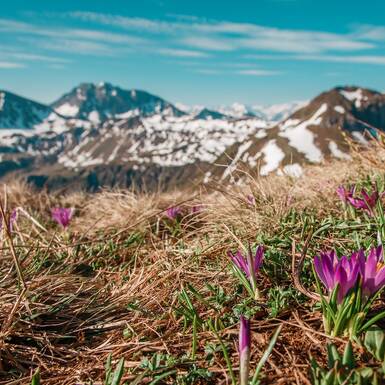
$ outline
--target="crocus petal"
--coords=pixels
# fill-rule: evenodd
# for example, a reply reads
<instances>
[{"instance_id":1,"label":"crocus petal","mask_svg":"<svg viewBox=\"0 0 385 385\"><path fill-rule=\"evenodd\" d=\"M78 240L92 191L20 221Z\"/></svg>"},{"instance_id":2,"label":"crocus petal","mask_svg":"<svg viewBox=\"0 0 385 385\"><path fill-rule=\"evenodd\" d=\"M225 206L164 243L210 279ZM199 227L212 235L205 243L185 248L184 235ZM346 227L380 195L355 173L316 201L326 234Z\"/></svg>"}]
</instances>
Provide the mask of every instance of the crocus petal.
<instances>
[{"instance_id":1,"label":"crocus petal","mask_svg":"<svg viewBox=\"0 0 385 385\"><path fill-rule=\"evenodd\" d=\"M247 277L249 277L249 270L247 262L244 256L238 251L234 254L229 251L228 250L228 254L231 259L236 266L242 271L244 272Z\"/></svg>"},{"instance_id":2,"label":"crocus petal","mask_svg":"<svg viewBox=\"0 0 385 385\"><path fill-rule=\"evenodd\" d=\"M339 285L338 293L337 296L337 300L340 304L347 293L349 289L347 285L347 275L345 271L341 265L339 265L335 273L335 277L336 281Z\"/></svg>"},{"instance_id":3,"label":"crocus petal","mask_svg":"<svg viewBox=\"0 0 385 385\"><path fill-rule=\"evenodd\" d=\"M384 287L385 283L385 267L382 267L378 272L375 278L374 285L374 286L376 292Z\"/></svg>"},{"instance_id":4,"label":"crocus petal","mask_svg":"<svg viewBox=\"0 0 385 385\"><path fill-rule=\"evenodd\" d=\"M346 202L346 191L344 187L343 186L339 186L336 191L338 196L339 196L340 199L344 202Z\"/></svg>"},{"instance_id":5,"label":"crocus petal","mask_svg":"<svg viewBox=\"0 0 385 385\"><path fill-rule=\"evenodd\" d=\"M262 264L264 256L264 250L263 246L258 246L256 250L255 256L254 259L254 271L257 273L259 270Z\"/></svg>"},{"instance_id":6,"label":"crocus petal","mask_svg":"<svg viewBox=\"0 0 385 385\"><path fill-rule=\"evenodd\" d=\"M315 256L314 259L314 264L315 270L319 278L323 283L328 290L330 290L330 288L327 280L324 273L323 266L320 256Z\"/></svg>"},{"instance_id":7,"label":"crocus petal","mask_svg":"<svg viewBox=\"0 0 385 385\"><path fill-rule=\"evenodd\" d=\"M250 321L244 317L242 315L240 318L239 344L239 353L241 354L243 353L245 349L250 348Z\"/></svg>"},{"instance_id":8,"label":"crocus petal","mask_svg":"<svg viewBox=\"0 0 385 385\"><path fill-rule=\"evenodd\" d=\"M334 289L336 282L335 283L334 270L335 266L333 265L332 254L323 253L321 256L322 269L325 277L326 286L330 291Z\"/></svg>"},{"instance_id":9,"label":"crocus petal","mask_svg":"<svg viewBox=\"0 0 385 385\"><path fill-rule=\"evenodd\" d=\"M365 278L372 278L376 275L377 267L377 262L378 264L376 250L375 248L372 248L369 253L366 261L365 268Z\"/></svg>"}]
</instances>

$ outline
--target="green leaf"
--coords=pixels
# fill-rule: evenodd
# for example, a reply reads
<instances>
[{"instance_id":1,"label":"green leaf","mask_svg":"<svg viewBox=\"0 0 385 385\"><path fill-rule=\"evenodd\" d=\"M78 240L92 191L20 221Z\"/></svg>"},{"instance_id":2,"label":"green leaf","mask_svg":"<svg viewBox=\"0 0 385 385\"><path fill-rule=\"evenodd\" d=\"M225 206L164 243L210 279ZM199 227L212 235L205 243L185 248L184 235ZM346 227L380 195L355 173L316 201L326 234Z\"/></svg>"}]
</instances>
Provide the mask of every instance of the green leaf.
<instances>
[{"instance_id":1,"label":"green leaf","mask_svg":"<svg viewBox=\"0 0 385 385\"><path fill-rule=\"evenodd\" d=\"M259 379L259 375L262 368L267 360L273 349L275 345L282 328L282 324L280 325L279 325L272 337L268 346L258 364L251 382L251 385L255 385L258 383Z\"/></svg>"},{"instance_id":2,"label":"green leaf","mask_svg":"<svg viewBox=\"0 0 385 385\"><path fill-rule=\"evenodd\" d=\"M371 326L373 325L379 320L385 317L385 311L380 312L380 313L373 317L361 327L358 331L360 333L366 330Z\"/></svg>"},{"instance_id":3,"label":"green leaf","mask_svg":"<svg viewBox=\"0 0 385 385\"><path fill-rule=\"evenodd\" d=\"M341 361L341 358L335 345L333 344L329 344L327 345L328 361L328 365L329 369L332 369L335 365L336 362Z\"/></svg>"},{"instance_id":4,"label":"green leaf","mask_svg":"<svg viewBox=\"0 0 385 385\"><path fill-rule=\"evenodd\" d=\"M355 363L353 350L351 342L349 341L346 346L344 352L344 354L342 360L342 364L346 366L350 369L352 369L355 367Z\"/></svg>"},{"instance_id":5,"label":"green leaf","mask_svg":"<svg viewBox=\"0 0 385 385\"><path fill-rule=\"evenodd\" d=\"M123 376L124 368L124 358L121 358L114 372L112 380L111 385L120 385L120 382Z\"/></svg>"},{"instance_id":6,"label":"green leaf","mask_svg":"<svg viewBox=\"0 0 385 385\"><path fill-rule=\"evenodd\" d=\"M40 385L40 370L38 367L32 377L31 385Z\"/></svg>"},{"instance_id":7,"label":"green leaf","mask_svg":"<svg viewBox=\"0 0 385 385\"><path fill-rule=\"evenodd\" d=\"M110 353L107 358L105 366L106 373L105 376L105 385L110 385L110 379L112 368L112 354Z\"/></svg>"},{"instance_id":8,"label":"green leaf","mask_svg":"<svg viewBox=\"0 0 385 385\"><path fill-rule=\"evenodd\" d=\"M384 361L385 357L385 334L383 330L376 326L372 326L365 334L364 345L369 352L379 361Z\"/></svg>"}]
</instances>

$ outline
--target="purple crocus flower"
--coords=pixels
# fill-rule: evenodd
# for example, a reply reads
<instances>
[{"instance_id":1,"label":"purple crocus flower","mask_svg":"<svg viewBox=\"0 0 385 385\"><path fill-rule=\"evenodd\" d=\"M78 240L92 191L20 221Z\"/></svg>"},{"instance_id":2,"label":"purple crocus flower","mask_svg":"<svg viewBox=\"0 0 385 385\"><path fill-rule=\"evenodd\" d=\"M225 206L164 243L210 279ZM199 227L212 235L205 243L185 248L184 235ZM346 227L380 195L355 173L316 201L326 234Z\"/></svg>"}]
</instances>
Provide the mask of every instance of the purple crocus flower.
<instances>
[{"instance_id":1,"label":"purple crocus flower","mask_svg":"<svg viewBox=\"0 0 385 385\"><path fill-rule=\"evenodd\" d=\"M248 383L249 372L250 350L251 341L250 332L250 321L242 316L240 318L239 341L239 361L240 381L240 385L247 385Z\"/></svg>"},{"instance_id":2,"label":"purple crocus flower","mask_svg":"<svg viewBox=\"0 0 385 385\"><path fill-rule=\"evenodd\" d=\"M334 290L337 285L339 285L337 296L337 302L341 303L350 290L356 285L359 276L360 268L360 262L358 253L353 253L350 258L343 256L339 259L338 259L334 250L328 252L324 252L314 258L314 264L315 270L318 276L330 293Z\"/></svg>"},{"instance_id":3,"label":"purple crocus flower","mask_svg":"<svg viewBox=\"0 0 385 385\"><path fill-rule=\"evenodd\" d=\"M371 248L366 259L363 249L357 252L360 263L360 271L362 279L362 294L365 299L367 299L376 293L385 286L385 266L384 261L383 248L381 244L380 246Z\"/></svg>"},{"instance_id":4,"label":"purple crocus flower","mask_svg":"<svg viewBox=\"0 0 385 385\"><path fill-rule=\"evenodd\" d=\"M350 198L353 196L355 188L354 184L349 191L348 189L347 189L343 186L339 186L336 191L337 193L337 194L343 203L347 203L348 202L348 198Z\"/></svg>"},{"instance_id":5,"label":"purple crocus flower","mask_svg":"<svg viewBox=\"0 0 385 385\"><path fill-rule=\"evenodd\" d=\"M181 207L177 206L172 206L174 207L169 207L166 211L166 215L169 219L174 220L182 213L182 211Z\"/></svg>"},{"instance_id":6,"label":"purple crocus flower","mask_svg":"<svg viewBox=\"0 0 385 385\"><path fill-rule=\"evenodd\" d=\"M72 208L63 208L58 207L51 209L52 220L53 219L54 220L65 229L68 227L74 213L74 209Z\"/></svg>"},{"instance_id":7,"label":"purple crocus flower","mask_svg":"<svg viewBox=\"0 0 385 385\"><path fill-rule=\"evenodd\" d=\"M264 251L263 246L258 246L256 252L253 257L250 249L248 257L243 256L243 255L239 250L234 254L230 251L228 251L228 255L234 264L242 271L243 271L248 279L252 274L256 275L261 267L264 255Z\"/></svg>"},{"instance_id":8,"label":"purple crocus flower","mask_svg":"<svg viewBox=\"0 0 385 385\"><path fill-rule=\"evenodd\" d=\"M13 209L11 213L8 220L9 227L9 231L12 232L13 232L13 227L16 222L18 214L18 213L17 209ZM0 217L0 232L3 228L3 220L1 216Z\"/></svg>"},{"instance_id":9,"label":"purple crocus flower","mask_svg":"<svg viewBox=\"0 0 385 385\"><path fill-rule=\"evenodd\" d=\"M263 259L264 255L264 250L262 246L258 246L255 255L253 256L250 248L246 258L239 250L234 254L230 251L228 251L228 255L234 264L241 272L245 274L251 286L252 291L254 295L254 299L259 299L259 292L257 286L256 280L256 276L262 264Z\"/></svg>"},{"instance_id":10,"label":"purple crocus flower","mask_svg":"<svg viewBox=\"0 0 385 385\"><path fill-rule=\"evenodd\" d=\"M192 205L191 212L192 214L196 214L201 212L203 210L203 206L202 204L198 204L193 206Z\"/></svg>"},{"instance_id":11,"label":"purple crocus flower","mask_svg":"<svg viewBox=\"0 0 385 385\"><path fill-rule=\"evenodd\" d=\"M347 197L347 200L354 208L364 210L369 213L371 214L373 211L374 207L375 207L380 196L377 190L377 189L374 188L372 193L370 194L364 189L361 190L361 197L363 198L353 197L353 193L352 195Z\"/></svg>"},{"instance_id":12,"label":"purple crocus flower","mask_svg":"<svg viewBox=\"0 0 385 385\"><path fill-rule=\"evenodd\" d=\"M247 198L247 203L251 206L255 206L256 200L255 202L255 198L252 194L248 194L250 195L247 195L246 200Z\"/></svg>"}]
</instances>

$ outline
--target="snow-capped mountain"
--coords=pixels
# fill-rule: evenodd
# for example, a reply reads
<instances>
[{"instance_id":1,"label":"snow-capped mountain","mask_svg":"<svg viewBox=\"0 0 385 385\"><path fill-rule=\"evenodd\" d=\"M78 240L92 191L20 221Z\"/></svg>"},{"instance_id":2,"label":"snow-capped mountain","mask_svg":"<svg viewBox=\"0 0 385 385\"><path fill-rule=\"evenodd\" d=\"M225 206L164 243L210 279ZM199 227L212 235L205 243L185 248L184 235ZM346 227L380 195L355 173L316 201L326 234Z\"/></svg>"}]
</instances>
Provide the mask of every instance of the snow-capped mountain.
<instances>
[{"instance_id":1,"label":"snow-capped mountain","mask_svg":"<svg viewBox=\"0 0 385 385\"><path fill-rule=\"evenodd\" d=\"M239 103L234 103L229 106L220 106L214 109L225 115L236 118L251 117L257 117L264 120L273 122L277 122L285 119L293 113L298 109L304 106L307 102L298 101L293 102L281 104L268 105L264 106L260 105L247 105Z\"/></svg>"},{"instance_id":2,"label":"snow-capped mountain","mask_svg":"<svg viewBox=\"0 0 385 385\"><path fill-rule=\"evenodd\" d=\"M0 117L0 131L0 176L11 179L17 173L36 185L49 187L76 186L85 187L93 190L105 185L131 186L136 185L148 188L168 188L178 184L186 184L218 178L225 181L231 178L237 168L245 166L261 175L266 175L272 172L300 175L303 163L317 163L328 157L349 158L348 149L343 131L364 144L367 140L366 132L376 128L385 131L385 95L377 92L355 87L339 87L322 94L294 112L291 116L279 122L268 121L260 116L276 117L298 107L298 103L261 110L252 114L240 105L235 106L236 115L223 110L215 111L202 107L189 109L174 105L158 97L143 91L122 89L105 83L99 85L81 84L49 107L3 92ZM16 126L25 130L8 130Z\"/></svg>"},{"instance_id":3,"label":"snow-capped mountain","mask_svg":"<svg viewBox=\"0 0 385 385\"><path fill-rule=\"evenodd\" d=\"M133 89L129 90L125 90L107 83L100 83L97 85L90 83L82 83L60 98L51 105L56 112L66 117L70 117L89 120L97 123L113 118L127 118L135 116L149 116L158 113L175 116L180 116L184 114L173 105L161 98L144 91Z\"/></svg>"},{"instance_id":4,"label":"snow-capped mountain","mask_svg":"<svg viewBox=\"0 0 385 385\"><path fill-rule=\"evenodd\" d=\"M356 87L338 87L327 92L321 94L306 105L295 112L289 117L268 130L259 131L256 135L252 135L242 142L228 148L226 156L220 160L231 159L228 166L219 177L223 179L227 178L234 170L242 165L249 168L258 169L260 175L266 175L272 172L283 173L298 175L302 172L302 163L320 163L326 158L331 157L345 159L349 158L349 148L345 139L345 133L365 145L370 135L375 135L375 129L385 131L385 95L378 92Z\"/></svg>"}]
</instances>

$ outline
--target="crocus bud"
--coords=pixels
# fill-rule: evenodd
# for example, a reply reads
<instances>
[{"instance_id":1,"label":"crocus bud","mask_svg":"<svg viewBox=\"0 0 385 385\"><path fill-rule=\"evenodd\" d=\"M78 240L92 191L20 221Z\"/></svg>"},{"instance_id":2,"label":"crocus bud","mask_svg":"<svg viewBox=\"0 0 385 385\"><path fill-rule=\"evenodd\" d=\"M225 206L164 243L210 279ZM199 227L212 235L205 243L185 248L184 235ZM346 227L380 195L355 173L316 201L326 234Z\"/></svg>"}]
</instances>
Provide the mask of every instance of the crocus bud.
<instances>
[{"instance_id":1,"label":"crocus bud","mask_svg":"<svg viewBox=\"0 0 385 385\"><path fill-rule=\"evenodd\" d=\"M54 220L65 229L68 227L71 220L74 212L74 208L61 208L57 207L52 209L51 210L52 219Z\"/></svg>"},{"instance_id":2,"label":"crocus bud","mask_svg":"<svg viewBox=\"0 0 385 385\"><path fill-rule=\"evenodd\" d=\"M239 361L240 381L240 385L248 385L249 372L250 350L250 322L242 316L240 318L239 342Z\"/></svg>"}]
</instances>

